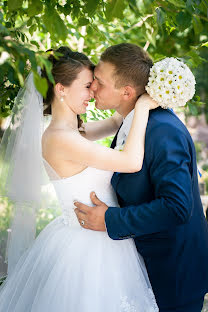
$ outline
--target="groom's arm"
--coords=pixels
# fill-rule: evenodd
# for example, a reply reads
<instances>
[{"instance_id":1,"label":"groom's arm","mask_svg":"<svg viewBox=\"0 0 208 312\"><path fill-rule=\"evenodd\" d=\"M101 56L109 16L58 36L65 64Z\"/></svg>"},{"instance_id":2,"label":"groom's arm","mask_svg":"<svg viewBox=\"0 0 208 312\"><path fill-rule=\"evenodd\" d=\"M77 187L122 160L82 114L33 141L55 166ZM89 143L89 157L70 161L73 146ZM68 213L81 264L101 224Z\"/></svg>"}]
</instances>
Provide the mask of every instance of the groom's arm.
<instances>
[{"instance_id":1,"label":"groom's arm","mask_svg":"<svg viewBox=\"0 0 208 312\"><path fill-rule=\"evenodd\" d=\"M157 128L152 129L147 136L146 143L145 160L149 169L152 184L154 188L155 196L154 200L135 206L133 205L121 208L115 207L109 207L105 214L105 219L108 235L113 239L120 239L132 237L137 237L149 234L167 230L171 228L188 222L192 212L192 182L191 184L192 174L191 149L185 136L182 132L176 128L169 125L160 124ZM141 188L142 184L137 186Z\"/></svg>"}]
</instances>

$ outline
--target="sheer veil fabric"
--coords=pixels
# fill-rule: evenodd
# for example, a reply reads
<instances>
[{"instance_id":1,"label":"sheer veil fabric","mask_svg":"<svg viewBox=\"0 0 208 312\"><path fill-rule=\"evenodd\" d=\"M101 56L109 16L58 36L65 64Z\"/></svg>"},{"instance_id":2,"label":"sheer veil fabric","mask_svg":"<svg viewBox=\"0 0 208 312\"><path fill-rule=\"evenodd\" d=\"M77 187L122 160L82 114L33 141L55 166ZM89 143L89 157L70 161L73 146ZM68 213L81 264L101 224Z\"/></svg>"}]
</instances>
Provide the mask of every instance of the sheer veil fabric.
<instances>
[{"instance_id":1,"label":"sheer veil fabric","mask_svg":"<svg viewBox=\"0 0 208 312\"><path fill-rule=\"evenodd\" d=\"M36 235L36 216L40 208L43 209L50 207L50 201L45 193L48 188L44 187L50 183L42 156L41 138L44 128L43 105L43 99L39 92L35 89L33 78L33 73L30 73L26 80L24 88L19 91L13 109L8 126L3 136L0 147L0 196L7 198L11 208L10 228L8 230L8 236L6 246L0 253L1 261L8 263L8 274L10 274L21 256L24 252L32 243Z\"/></svg>"}]
</instances>

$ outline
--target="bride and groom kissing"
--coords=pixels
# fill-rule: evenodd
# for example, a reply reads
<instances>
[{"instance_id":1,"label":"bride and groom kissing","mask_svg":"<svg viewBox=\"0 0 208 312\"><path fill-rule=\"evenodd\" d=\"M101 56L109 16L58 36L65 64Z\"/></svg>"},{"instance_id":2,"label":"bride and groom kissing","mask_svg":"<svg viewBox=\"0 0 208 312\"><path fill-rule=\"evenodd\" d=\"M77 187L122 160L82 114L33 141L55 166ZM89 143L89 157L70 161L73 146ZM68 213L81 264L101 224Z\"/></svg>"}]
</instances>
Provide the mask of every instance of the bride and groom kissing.
<instances>
[{"instance_id":1,"label":"bride and groom kissing","mask_svg":"<svg viewBox=\"0 0 208 312\"><path fill-rule=\"evenodd\" d=\"M208 227L204 216L198 187L196 157L194 145L188 131L184 125L171 110L159 107L145 92L152 61L146 52L135 44L122 43L108 48L104 51L98 64L95 68L86 56L62 46L58 51L64 55L57 59L52 54L49 58L53 65L52 71L55 81L55 86L48 80L49 86L47 97L43 100L47 108L43 112L52 114L52 120L42 137L42 154L45 160L45 166L53 184L63 210L63 215L55 219L42 231L33 244L22 256L9 275L0 292L0 312L27 311L40 312L44 311L103 312L149 312L153 311L170 312L198 312L202 310L204 296L208 289ZM110 119L82 124L78 115L86 112L86 108L91 97L95 97L97 109L115 109L116 113ZM91 142L116 133L110 149ZM68 213L74 201L76 217L71 224ZM42 71L42 75L47 78L46 72ZM30 98L33 106L35 101Z\"/></svg>"}]
</instances>

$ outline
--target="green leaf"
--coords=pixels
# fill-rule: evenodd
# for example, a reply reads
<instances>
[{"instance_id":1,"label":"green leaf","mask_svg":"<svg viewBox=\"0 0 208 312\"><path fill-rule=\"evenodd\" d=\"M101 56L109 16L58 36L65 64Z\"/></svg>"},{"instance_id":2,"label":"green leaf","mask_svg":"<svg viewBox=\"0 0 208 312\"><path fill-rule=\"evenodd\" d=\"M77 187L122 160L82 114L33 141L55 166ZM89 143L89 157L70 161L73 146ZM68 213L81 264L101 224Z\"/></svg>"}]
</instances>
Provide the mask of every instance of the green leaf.
<instances>
[{"instance_id":1,"label":"green leaf","mask_svg":"<svg viewBox=\"0 0 208 312\"><path fill-rule=\"evenodd\" d=\"M186 7L187 11L190 11L188 12L193 13L194 9L194 4L195 6L194 0L187 0L186 3Z\"/></svg>"},{"instance_id":2,"label":"green leaf","mask_svg":"<svg viewBox=\"0 0 208 312\"><path fill-rule=\"evenodd\" d=\"M186 28L190 27L192 18L190 14L186 12L180 11L176 16L176 21L179 26L181 30L185 30Z\"/></svg>"},{"instance_id":3,"label":"green leaf","mask_svg":"<svg viewBox=\"0 0 208 312\"><path fill-rule=\"evenodd\" d=\"M0 12L0 20L2 23L3 19L3 15L1 11Z\"/></svg>"},{"instance_id":4,"label":"green leaf","mask_svg":"<svg viewBox=\"0 0 208 312\"><path fill-rule=\"evenodd\" d=\"M23 1L24 0L8 0L8 7L9 11L14 11L22 7Z\"/></svg>"},{"instance_id":5,"label":"green leaf","mask_svg":"<svg viewBox=\"0 0 208 312\"><path fill-rule=\"evenodd\" d=\"M201 47L206 46L204 47L208 47L208 41L204 43L201 45Z\"/></svg>"},{"instance_id":6,"label":"green leaf","mask_svg":"<svg viewBox=\"0 0 208 312\"><path fill-rule=\"evenodd\" d=\"M33 24L29 29L29 32L31 36L32 36L34 32L35 32L37 28L37 24Z\"/></svg>"},{"instance_id":7,"label":"green leaf","mask_svg":"<svg viewBox=\"0 0 208 312\"><path fill-rule=\"evenodd\" d=\"M32 25L33 19L34 18L31 18L27 21L27 25L28 27Z\"/></svg>"},{"instance_id":8,"label":"green leaf","mask_svg":"<svg viewBox=\"0 0 208 312\"><path fill-rule=\"evenodd\" d=\"M63 6L59 4L57 4L57 8L58 12L62 13L66 16L70 14L71 12L71 4L67 2L64 6Z\"/></svg>"},{"instance_id":9,"label":"green leaf","mask_svg":"<svg viewBox=\"0 0 208 312\"><path fill-rule=\"evenodd\" d=\"M36 69L37 65L35 54L33 51L28 50L28 57L32 67L32 69Z\"/></svg>"},{"instance_id":10,"label":"green leaf","mask_svg":"<svg viewBox=\"0 0 208 312\"><path fill-rule=\"evenodd\" d=\"M18 63L18 68L21 74L25 73L24 72L25 64L24 60L20 59Z\"/></svg>"},{"instance_id":11,"label":"green leaf","mask_svg":"<svg viewBox=\"0 0 208 312\"><path fill-rule=\"evenodd\" d=\"M1 24L0 25L0 33L2 34L9 35L9 33L8 29Z\"/></svg>"},{"instance_id":12,"label":"green leaf","mask_svg":"<svg viewBox=\"0 0 208 312\"><path fill-rule=\"evenodd\" d=\"M85 7L85 8L89 16L93 16L99 3L99 0L86 0Z\"/></svg>"},{"instance_id":13,"label":"green leaf","mask_svg":"<svg viewBox=\"0 0 208 312\"><path fill-rule=\"evenodd\" d=\"M47 92L48 88L48 84L46 78L43 78L39 76L36 72L33 72L34 76L34 82L37 89L43 96L44 97L46 97Z\"/></svg>"},{"instance_id":14,"label":"green leaf","mask_svg":"<svg viewBox=\"0 0 208 312\"><path fill-rule=\"evenodd\" d=\"M8 80L11 82L9 83L16 84L17 82L15 72L13 66L10 66L9 70L8 71Z\"/></svg>"},{"instance_id":15,"label":"green leaf","mask_svg":"<svg viewBox=\"0 0 208 312\"><path fill-rule=\"evenodd\" d=\"M199 17L194 16L193 19L193 25L194 31L196 35L200 34L203 30L203 26L201 22Z\"/></svg>"},{"instance_id":16,"label":"green leaf","mask_svg":"<svg viewBox=\"0 0 208 312\"><path fill-rule=\"evenodd\" d=\"M191 67L195 68L197 67L204 62L208 62L208 61L203 58L200 56L195 51L191 51L187 53L187 56L190 57L190 58L187 63L187 65L189 65Z\"/></svg>"},{"instance_id":17,"label":"green leaf","mask_svg":"<svg viewBox=\"0 0 208 312\"><path fill-rule=\"evenodd\" d=\"M40 48L40 47L38 43L36 41L32 40L29 42L33 45L35 45L39 50Z\"/></svg>"},{"instance_id":18,"label":"green leaf","mask_svg":"<svg viewBox=\"0 0 208 312\"><path fill-rule=\"evenodd\" d=\"M17 72L17 75L21 86L23 87L24 85L24 79L23 75L19 72Z\"/></svg>"},{"instance_id":19,"label":"green leaf","mask_svg":"<svg viewBox=\"0 0 208 312\"><path fill-rule=\"evenodd\" d=\"M114 20L112 19L114 18L124 19L123 12L126 6L125 0L110 0L107 4L105 14L108 21Z\"/></svg>"},{"instance_id":20,"label":"green leaf","mask_svg":"<svg viewBox=\"0 0 208 312\"><path fill-rule=\"evenodd\" d=\"M78 22L79 26L83 26L88 25L90 21L88 21L90 20L84 17L80 17L82 18L79 18Z\"/></svg>"},{"instance_id":21,"label":"green leaf","mask_svg":"<svg viewBox=\"0 0 208 312\"><path fill-rule=\"evenodd\" d=\"M28 16L32 17L30 16L34 16L37 15L41 13L43 9L43 5L41 1L39 0L30 0L28 4L28 10L27 8Z\"/></svg>"},{"instance_id":22,"label":"green leaf","mask_svg":"<svg viewBox=\"0 0 208 312\"><path fill-rule=\"evenodd\" d=\"M99 120L96 115L94 111L90 110L89 110L91 113L93 117L92 120Z\"/></svg>"},{"instance_id":23,"label":"green leaf","mask_svg":"<svg viewBox=\"0 0 208 312\"><path fill-rule=\"evenodd\" d=\"M197 116L198 115L198 111L197 107L190 102L188 102L188 105L190 112L193 116Z\"/></svg>"},{"instance_id":24,"label":"green leaf","mask_svg":"<svg viewBox=\"0 0 208 312\"><path fill-rule=\"evenodd\" d=\"M153 56L154 62L156 62L160 61L166 57L165 55L157 53L156 52Z\"/></svg>"},{"instance_id":25,"label":"green leaf","mask_svg":"<svg viewBox=\"0 0 208 312\"><path fill-rule=\"evenodd\" d=\"M186 5L183 0L170 0L166 1L174 5L175 7L184 8L186 7Z\"/></svg>"},{"instance_id":26,"label":"green leaf","mask_svg":"<svg viewBox=\"0 0 208 312\"><path fill-rule=\"evenodd\" d=\"M81 116L80 116L84 123L88 122L87 121L87 114L85 113L86 114L81 114Z\"/></svg>"},{"instance_id":27,"label":"green leaf","mask_svg":"<svg viewBox=\"0 0 208 312\"><path fill-rule=\"evenodd\" d=\"M202 0L198 6L198 8L199 8L201 12L204 12L202 13L206 16L208 16L207 12L208 6L207 0Z\"/></svg>"},{"instance_id":28,"label":"green leaf","mask_svg":"<svg viewBox=\"0 0 208 312\"><path fill-rule=\"evenodd\" d=\"M5 25L7 28L11 28L12 26L13 25L9 22L6 22Z\"/></svg>"},{"instance_id":29,"label":"green leaf","mask_svg":"<svg viewBox=\"0 0 208 312\"><path fill-rule=\"evenodd\" d=\"M47 59L40 55L37 55L38 63L39 66L40 64L41 68L45 67L46 71L47 74L49 79L51 82L51 83L55 84L55 81L52 74L52 63Z\"/></svg>"},{"instance_id":30,"label":"green leaf","mask_svg":"<svg viewBox=\"0 0 208 312\"><path fill-rule=\"evenodd\" d=\"M60 40L61 40L65 41L67 37L68 33L68 31L65 24L55 9L47 5L43 19L45 26L50 33L52 38L59 41Z\"/></svg>"},{"instance_id":31,"label":"green leaf","mask_svg":"<svg viewBox=\"0 0 208 312\"><path fill-rule=\"evenodd\" d=\"M162 25L165 21L165 13L159 6L156 10L157 16L157 22L159 26L163 26Z\"/></svg>"}]
</instances>

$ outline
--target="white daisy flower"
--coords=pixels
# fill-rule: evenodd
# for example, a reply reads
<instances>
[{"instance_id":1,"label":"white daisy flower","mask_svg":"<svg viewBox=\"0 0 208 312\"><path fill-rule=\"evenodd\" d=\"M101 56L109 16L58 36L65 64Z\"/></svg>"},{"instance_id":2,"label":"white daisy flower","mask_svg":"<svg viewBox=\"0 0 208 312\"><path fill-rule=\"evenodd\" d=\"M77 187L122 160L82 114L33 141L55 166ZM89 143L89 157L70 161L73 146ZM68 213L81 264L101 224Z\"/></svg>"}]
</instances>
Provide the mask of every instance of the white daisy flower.
<instances>
[{"instance_id":1,"label":"white daisy flower","mask_svg":"<svg viewBox=\"0 0 208 312\"><path fill-rule=\"evenodd\" d=\"M161 61L154 64L150 71L150 75L146 90L153 99L158 102L159 105L164 108L172 108L176 107L183 106L194 96L195 92L195 78L190 69L183 62L171 57L172 58L166 58Z\"/></svg>"}]
</instances>

